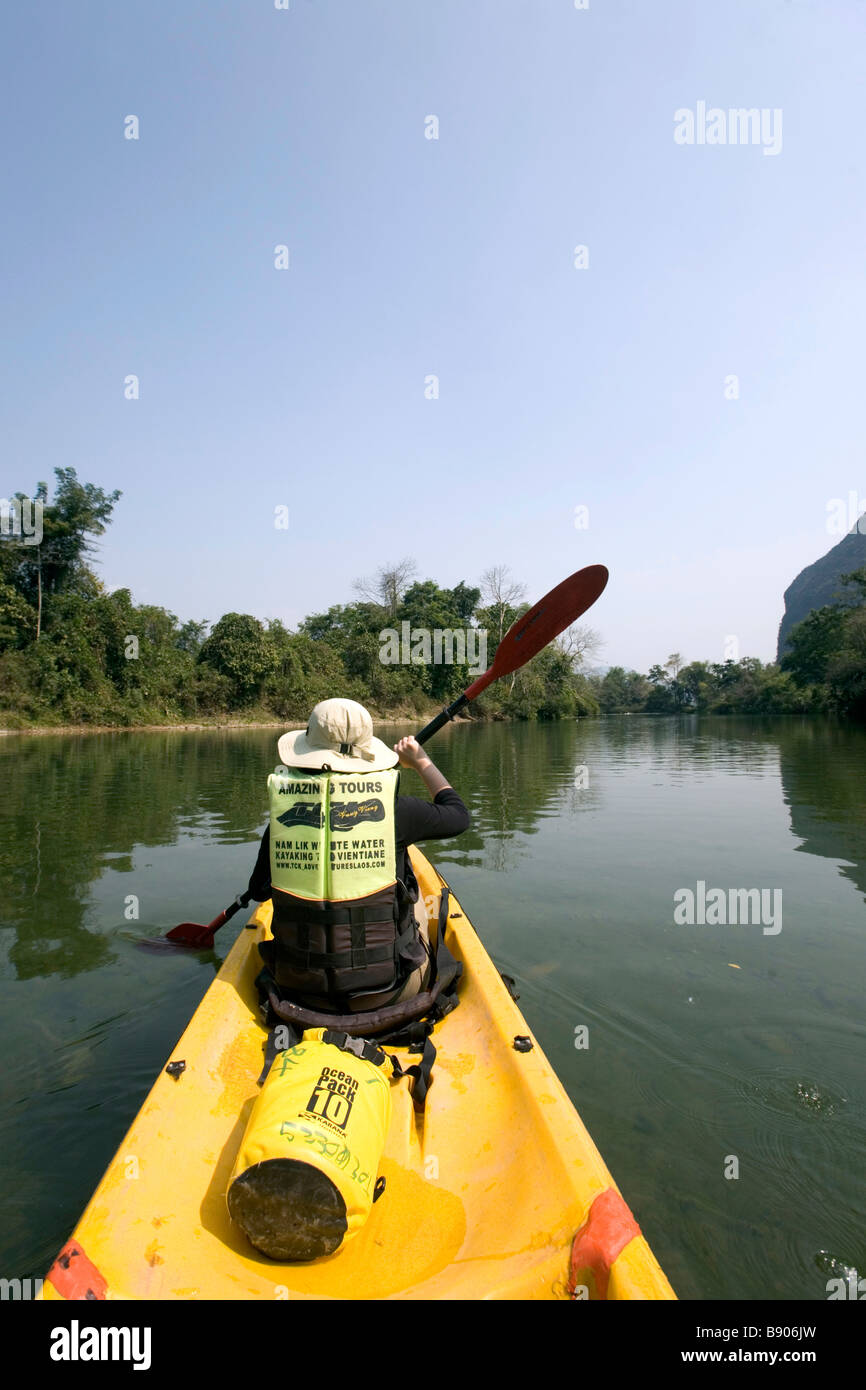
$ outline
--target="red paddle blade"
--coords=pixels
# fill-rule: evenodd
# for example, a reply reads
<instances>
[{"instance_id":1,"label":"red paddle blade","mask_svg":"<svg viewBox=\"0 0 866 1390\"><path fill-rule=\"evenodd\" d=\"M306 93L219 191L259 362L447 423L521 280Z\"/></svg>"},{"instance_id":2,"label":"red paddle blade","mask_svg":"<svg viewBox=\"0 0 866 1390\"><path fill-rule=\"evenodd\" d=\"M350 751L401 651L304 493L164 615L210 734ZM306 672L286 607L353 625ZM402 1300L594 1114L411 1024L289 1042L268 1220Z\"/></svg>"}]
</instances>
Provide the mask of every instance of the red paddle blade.
<instances>
[{"instance_id":1,"label":"red paddle blade","mask_svg":"<svg viewBox=\"0 0 866 1390\"><path fill-rule=\"evenodd\" d=\"M465 693L468 700L476 698L487 685L523 666L594 604L605 588L609 576L606 566L599 564L581 569L554 588L512 625L499 644L493 664Z\"/></svg>"},{"instance_id":2,"label":"red paddle blade","mask_svg":"<svg viewBox=\"0 0 866 1390\"><path fill-rule=\"evenodd\" d=\"M167 933L165 939L180 945L184 945L201 949L209 948L214 945L214 933L228 920L229 912L224 910L213 921L206 925L189 922L182 923Z\"/></svg>"},{"instance_id":3,"label":"red paddle blade","mask_svg":"<svg viewBox=\"0 0 866 1390\"><path fill-rule=\"evenodd\" d=\"M143 938L136 941L136 946L140 949L152 953L183 953L196 944L190 941L176 940L170 940L167 936Z\"/></svg>"},{"instance_id":4,"label":"red paddle blade","mask_svg":"<svg viewBox=\"0 0 866 1390\"><path fill-rule=\"evenodd\" d=\"M203 924L187 922L179 925L166 934L165 940L181 945L185 945L201 949L214 945L213 929Z\"/></svg>"}]
</instances>

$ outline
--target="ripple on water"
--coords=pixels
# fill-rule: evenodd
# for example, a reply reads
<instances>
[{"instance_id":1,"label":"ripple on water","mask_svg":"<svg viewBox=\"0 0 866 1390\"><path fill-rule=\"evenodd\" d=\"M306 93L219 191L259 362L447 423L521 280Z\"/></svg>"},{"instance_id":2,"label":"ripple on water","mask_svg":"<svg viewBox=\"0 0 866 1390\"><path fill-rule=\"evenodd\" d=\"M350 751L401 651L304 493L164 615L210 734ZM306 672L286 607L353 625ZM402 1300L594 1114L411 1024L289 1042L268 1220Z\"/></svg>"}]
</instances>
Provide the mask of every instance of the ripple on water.
<instances>
[{"instance_id":1,"label":"ripple on water","mask_svg":"<svg viewBox=\"0 0 866 1390\"><path fill-rule=\"evenodd\" d=\"M825 1278L825 1297L829 1300L845 1300L860 1301L866 1294L866 1280L860 1274L857 1267L833 1255L828 1250L820 1250L814 1258L814 1264Z\"/></svg>"},{"instance_id":2,"label":"ripple on water","mask_svg":"<svg viewBox=\"0 0 866 1390\"><path fill-rule=\"evenodd\" d=\"M816 1255L814 1261L815 1265L821 1273L833 1278L839 1278L856 1285L859 1281L860 1277L857 1267L847 1263L833 1255L829 1251L821 1250Z\"/></svg>"},{"instance_id":3,"label":"ripple on water","mask_svg":"<svg viewBox=\"0 0 866 1390\"><path fill-rule=\"evenodd\" d=\"M843 1112L848 1100L826 1083L799 1076L785 1067L777 1067L765 1072L754 1073L747 1078L737 1079L737 1090L746 1102L771 1110L774 1114L796 1120L808 1116L829 1118Z\"/></svg>"}]
</instances>

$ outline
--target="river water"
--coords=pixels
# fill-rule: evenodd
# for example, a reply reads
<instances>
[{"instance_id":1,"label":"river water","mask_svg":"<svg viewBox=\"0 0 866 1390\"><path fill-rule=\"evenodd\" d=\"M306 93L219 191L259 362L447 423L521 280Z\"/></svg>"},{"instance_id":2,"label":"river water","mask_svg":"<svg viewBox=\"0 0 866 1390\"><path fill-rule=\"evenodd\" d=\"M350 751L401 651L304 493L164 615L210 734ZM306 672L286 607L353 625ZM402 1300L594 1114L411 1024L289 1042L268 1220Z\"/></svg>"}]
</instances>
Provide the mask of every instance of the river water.
<instances>
[{"instance_id":1,"label":"river water","mask_svg":"<svg viewBox=\"0 0 866 1390\"><path fill-rule=\"evenodd\" d=\"M866 1081L863 998L866 939L866 731L810 721L624 717L564 724L451 726L429 749L470 806L474 826L462 838L427 848L458 894L498 967L517 980L521 1006L681 1298L826 1299L828 1280L866 1269ZM10 737L0 740L4 794L0 815L0 990L4 1061L0 1083L0 1276L41 1276L73 1226L154 1079L240 928L240 915L223 930L213 954L147 954L136 943L187 918L207 921L246 886L266 814L265 777L275 762L275 730ZM746 922L713 921L712 889L723 890L726 914L749 907ZM415 774L405 773L403 791L424 793Z\"/></svg>"}]
</instances>

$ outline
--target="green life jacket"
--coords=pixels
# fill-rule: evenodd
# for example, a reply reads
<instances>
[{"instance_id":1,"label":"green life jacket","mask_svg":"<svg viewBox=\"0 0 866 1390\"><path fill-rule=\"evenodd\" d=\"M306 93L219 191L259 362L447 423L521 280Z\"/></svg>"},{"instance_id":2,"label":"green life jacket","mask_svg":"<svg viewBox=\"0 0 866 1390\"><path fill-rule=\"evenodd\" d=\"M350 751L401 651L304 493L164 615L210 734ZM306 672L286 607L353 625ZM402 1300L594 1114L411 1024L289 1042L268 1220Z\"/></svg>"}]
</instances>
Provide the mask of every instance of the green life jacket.
<instances>
[{"instance_id":1,"label":"green life jacket","mask_svg":"<svg viewBox=\"0 0 866 1390\"><path fill-rule=\"evenodd\" d=\"M341 773L291 769L272 774L268 780L270 811L270 859L275 949L270 967L280 988L340 1010L353 995L395 992L425 957L411 908L397 895L395 810L399 776L394 769L368 773Z\"/></svg>"}]
</instances>

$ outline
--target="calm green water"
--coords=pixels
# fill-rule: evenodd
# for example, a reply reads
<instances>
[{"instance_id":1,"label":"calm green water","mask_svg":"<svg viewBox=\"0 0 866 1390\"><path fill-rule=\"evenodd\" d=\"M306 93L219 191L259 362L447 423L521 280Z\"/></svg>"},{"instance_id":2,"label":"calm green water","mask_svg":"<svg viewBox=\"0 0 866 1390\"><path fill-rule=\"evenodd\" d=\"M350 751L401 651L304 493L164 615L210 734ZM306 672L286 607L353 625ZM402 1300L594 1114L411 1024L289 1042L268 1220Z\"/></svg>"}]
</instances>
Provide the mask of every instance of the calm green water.
<instances>
[{"instance_id":1,"label":"calm green water","mask_svg":"<svg viewBox=\"0 0 866 1390\"><path fill-rule=\"evenodd\" d=\"M517 978L523 1008L681 1298L826 1299L826 1280L854 1267L866 1275L866 1199L862 1180L866 1125L863 1001L866 874L866 733L806 722L654 719L637 716L567 725L451 727L431 749L473 811L473 831L430 852L457 891L499 967ZM275 760L275 732L0 738L4 795L0 812L0 948L4 1066L0 1078L0 1275L41 1276L70 1230L240 926L238 918L219 936L216 954L150 955L134 943L183 919L208 920L246 884L265 817L264 779ZM783 926L674 924L674 893L700 880L713 887L781 889ZM130 894L139 901L139 920L124 917ZM580 1027L588 1027L588 1049L574 1047Z\"/></svg>"}]
</instances>

